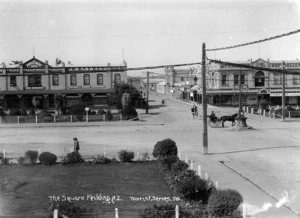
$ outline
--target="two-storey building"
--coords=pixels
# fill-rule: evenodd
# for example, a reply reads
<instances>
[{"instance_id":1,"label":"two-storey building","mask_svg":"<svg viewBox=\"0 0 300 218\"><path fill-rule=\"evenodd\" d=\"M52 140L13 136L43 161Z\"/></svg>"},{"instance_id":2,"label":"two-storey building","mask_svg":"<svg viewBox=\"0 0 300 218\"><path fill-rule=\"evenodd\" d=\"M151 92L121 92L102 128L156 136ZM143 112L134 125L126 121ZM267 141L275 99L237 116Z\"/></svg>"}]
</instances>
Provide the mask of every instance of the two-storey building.
<instances>
[{"instance_id":1,"label":"two-storey building","mask_svg":"<svg viewBox=\"0 0 300 218\"><path fill-rule=\"evenodd\" d=\"M283 78L281 73L273 73L275 72L256 70L229 66L221 64L211 63L209 67L207 79L208 81L208 86L207 93L210 104L229 105L238 105L240 88L241 87L244 105L256 105L262 98L268 101L273 105L281 105L282 93L282 84ZM291 75L285 75L285 87L286 104L292 105L296 105L300 104L300 74L295 74ZM273 69L282 69L282 61L272 61L260 59L253 62L251 60L246 62L233 62L251 66L268 68ZM285 70L296 72L300 72L300 63L299 59L294 61L285 61Z\"/></svg>"},{"instance_id":2,"label":"two-storey building","mask_svg":"<svg viewBox=\"0 0 300 218\"><path fill-rule=\"evenodd\" d=\"M109 96L113 90L114 84L123 82L127 82L127 67L125 62L119 66L112 66L109 64L106 66L76 66L74 65L66 66L63 62L61 66L50 66L47 61L43 62L34 57L24 63L21 62L17 65L6 65L2 62L2 68L0 68L0 106L5 109L12 108L28 108L35 107L44 109L55 108L59 100L62 107L67 107L76 104L82 104L86 106L109 105Z\"/></svg>"}]
</instances>

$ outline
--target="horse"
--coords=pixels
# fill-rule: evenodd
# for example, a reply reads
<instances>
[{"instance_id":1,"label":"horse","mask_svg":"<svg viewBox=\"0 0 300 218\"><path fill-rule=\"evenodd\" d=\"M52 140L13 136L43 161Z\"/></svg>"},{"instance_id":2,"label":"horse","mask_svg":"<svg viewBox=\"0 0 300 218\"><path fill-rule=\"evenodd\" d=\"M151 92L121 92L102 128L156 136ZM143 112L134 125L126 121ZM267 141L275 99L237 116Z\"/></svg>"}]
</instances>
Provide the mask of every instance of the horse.
<instances>
[{"instance_id":1,"label":"horse","mask_svg":"<svg viewBox=\"0 0 300 218\"><path fill-rule=\"evenodd\" d=\"M235 124L235 119L238 115L238 113L236 113L230 116L223 116L219 118L220 122L222 122L222 127L224 127L224 122L229 121L233 122L232 123L232 126L236 125Z\"/></svg>"}]
</instances>

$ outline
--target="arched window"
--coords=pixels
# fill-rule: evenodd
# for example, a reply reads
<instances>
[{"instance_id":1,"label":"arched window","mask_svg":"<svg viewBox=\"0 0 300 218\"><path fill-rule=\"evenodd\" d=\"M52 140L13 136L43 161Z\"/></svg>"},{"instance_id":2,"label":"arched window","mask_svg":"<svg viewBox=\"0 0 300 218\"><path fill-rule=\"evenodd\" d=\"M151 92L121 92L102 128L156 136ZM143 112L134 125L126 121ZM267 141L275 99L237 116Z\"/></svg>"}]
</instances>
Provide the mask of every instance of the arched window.
<instances>
[{"instance_id":1,"label":"arched window","mask_svg":"<svg viewBox=\"0 0 300 218\"><path fill-rule=\"evenodd\" d=\"M70 84L73 85L77 85L76 74L71 74L70 77Z\"/></svg>"},{"instance_id":2,"label":"arched window","mask_svg":"<svg viewBox=\"0 0 300 218\"><path fill-rule=\"evenodd\" d=\"M265 86L265 76L263 72L262 71L258 71L255 75L255 87L261 87Z\"/></svg>"},{"instance_id":3,"label":"arched window","mask_svg":"<svg viewBox=\"0 0 300 218\"><path fill-rule=\"evenodd\" d=\"M84 85L90 85L90 75L88 74L84 74Z\"/></svg>"}]
</instances>

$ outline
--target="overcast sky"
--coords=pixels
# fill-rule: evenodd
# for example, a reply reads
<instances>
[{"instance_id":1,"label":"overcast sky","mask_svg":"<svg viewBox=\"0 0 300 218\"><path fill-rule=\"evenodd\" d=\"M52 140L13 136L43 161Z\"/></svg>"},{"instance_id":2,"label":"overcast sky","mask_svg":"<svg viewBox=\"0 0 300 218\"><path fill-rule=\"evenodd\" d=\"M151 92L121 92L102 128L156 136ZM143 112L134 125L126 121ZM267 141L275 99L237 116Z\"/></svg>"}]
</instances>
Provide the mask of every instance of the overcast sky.
<instances>
[{"instance_id":1,"label":"overcast sky","mask_svg":"<svg viewBox=\"0 0 300 218\"><path fill-rule=\"evenodd\" d=\"M74 64L91 65L122 64L122 48L124 52L124 56L129 68L133 67L200 62L202 55L202 43L206 43L206 48L215 48L234 45L257 40L300 29L300 0L222 0L158 1L125 0L113 1L68 1L64 0L56 1L45 0L33 1L0 1L0 62L8 63L12 60L28 61L33 55L34 46L35 56L42 61L48 60L51 65L58 56L65 62L70 61ZM251 58L255 60L259 58L274 60L293 60L300 59L300 33L279 39L236 49L207 53L208 57L220 59L227 61L246 61Z\"/></svg>"}]
</instances>

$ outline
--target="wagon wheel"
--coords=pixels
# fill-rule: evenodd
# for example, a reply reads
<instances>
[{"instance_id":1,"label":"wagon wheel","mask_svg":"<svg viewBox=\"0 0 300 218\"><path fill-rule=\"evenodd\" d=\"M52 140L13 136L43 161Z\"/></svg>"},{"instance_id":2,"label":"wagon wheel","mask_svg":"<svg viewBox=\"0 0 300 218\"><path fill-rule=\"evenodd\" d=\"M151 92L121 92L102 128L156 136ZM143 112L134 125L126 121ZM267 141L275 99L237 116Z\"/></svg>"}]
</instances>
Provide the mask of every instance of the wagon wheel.
<instances>
[{"instance_id":1,"label":"wagon wheel","mask_svg":"<svg viewBox=\"0 0 300 218\"><path fill-rule=\"evenodd\" d=\"M209 121L209 123L208 123L210 127L214 128L218 127L219 122L218 121L214 122L213 121Z\"/></svg>"},{"instance_id":2,"label":"wagon wheel","mask_svg":"<svg viewBox=\"0 0 300 218\"><path fill-rule=\"evenodd\" d=\"M216 119L216 127L221 127L222 126L222 122L218 119L217 121Z\"/></svg>"}]
</instances>

